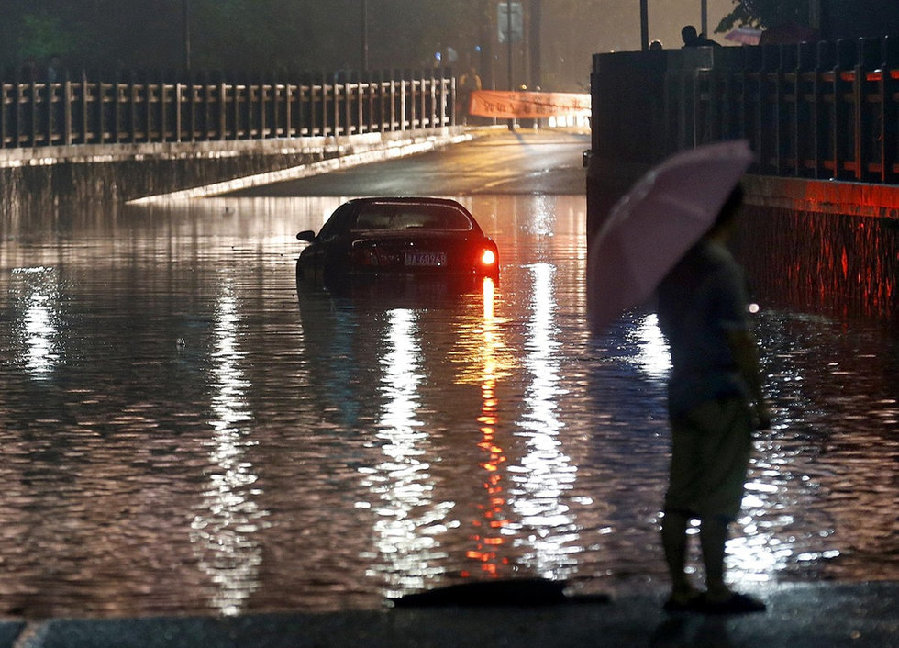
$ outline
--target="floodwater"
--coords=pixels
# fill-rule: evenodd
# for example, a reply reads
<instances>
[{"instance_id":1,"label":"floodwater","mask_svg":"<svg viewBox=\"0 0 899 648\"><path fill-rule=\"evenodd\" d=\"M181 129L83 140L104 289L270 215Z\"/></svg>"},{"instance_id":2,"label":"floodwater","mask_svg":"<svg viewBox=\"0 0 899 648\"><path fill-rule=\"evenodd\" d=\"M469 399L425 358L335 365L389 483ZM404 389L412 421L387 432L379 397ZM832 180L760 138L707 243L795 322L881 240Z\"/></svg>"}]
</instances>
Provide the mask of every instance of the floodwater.
<instances>
[{"instance_id":1,"label":"floodwater","mask_svg":"<svg viewBox=\"0 0 899 648\"><path fill-rule=\"evenodd\" d=\"M464 295L405 290L343 297L295 289L296 231L317 226L343 198L219 198L4 222L0 243L0 441L0 614L103 617L379 607L390 597L469 579L539 575L569 581L584 592L660 586L666 579L656 531L666 478L668 444L665 401L668 355L651 310L633 312L602 338L591 335L584 321L585 207L583 196L492 196L460 197L500 245L501 280ZM896 467L899 454L899 333L874 320L840 321L764 306L757 323L777 424L759 435L743 512L727 560L737 586L761 588L770 583L827 579L845 582L899 578Z\"/></svg>"}]
</instances>

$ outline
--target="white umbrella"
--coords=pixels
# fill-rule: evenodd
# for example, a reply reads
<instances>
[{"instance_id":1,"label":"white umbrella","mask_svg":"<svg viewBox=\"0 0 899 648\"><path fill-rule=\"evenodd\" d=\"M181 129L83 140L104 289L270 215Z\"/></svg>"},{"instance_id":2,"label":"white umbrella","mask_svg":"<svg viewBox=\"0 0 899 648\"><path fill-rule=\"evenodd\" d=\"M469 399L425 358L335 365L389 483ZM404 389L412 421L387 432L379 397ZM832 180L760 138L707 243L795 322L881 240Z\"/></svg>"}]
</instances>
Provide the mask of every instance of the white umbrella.
<instances>
[{"instance_id":1,"label":"white umbrella","mask_svg":"<svg viewBox=\"0 0 899 648\"><path fill-rule=\"evenodd\" d=\"M593 329L600 333L625 310L646 301L662 279L692 245L711 227L727 198L749 166L753 158L747 140L735 140L706 145L674 155L644 175L626 195L617 202L590 246L588 253L587 288L588 315Z\"/></svg>"},{"instance_id":2,"label":"white umbrella","mask_svg":"<svg viewBox=\"0 0 899 648\"><path fill-rule=\"evenodd\" d=\"M763 30L749 27L740 27L734 29L725 35L725 39L748 45L759 45L762 31Z\"/></svg>"}]
</instances>

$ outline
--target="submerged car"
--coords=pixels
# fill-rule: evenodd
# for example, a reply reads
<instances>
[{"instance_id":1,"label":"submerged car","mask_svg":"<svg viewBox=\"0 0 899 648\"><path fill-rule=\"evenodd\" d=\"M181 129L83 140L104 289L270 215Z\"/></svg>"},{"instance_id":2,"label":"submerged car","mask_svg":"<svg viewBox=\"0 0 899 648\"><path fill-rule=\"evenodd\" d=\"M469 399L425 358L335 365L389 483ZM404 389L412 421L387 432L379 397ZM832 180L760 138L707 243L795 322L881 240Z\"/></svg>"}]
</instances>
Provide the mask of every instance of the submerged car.
<instances>
[{"instance_id":1,"label":"submerged car","mask_svg":"<svg viewBox=\"0 0 899 648\"><path fill-rule=\"evenodd\" d=\"M310 243L299 255L296 270L298 283L308 281L329 284L346 280L403 277L427 279L463 279L485 277L498 279L498 253L496 243L485 235L469 211L455 200L424 197L383 197L352 199L337 208L317 234L311 230L300 231L296 239Z\"/></svg>"}]
</instances>

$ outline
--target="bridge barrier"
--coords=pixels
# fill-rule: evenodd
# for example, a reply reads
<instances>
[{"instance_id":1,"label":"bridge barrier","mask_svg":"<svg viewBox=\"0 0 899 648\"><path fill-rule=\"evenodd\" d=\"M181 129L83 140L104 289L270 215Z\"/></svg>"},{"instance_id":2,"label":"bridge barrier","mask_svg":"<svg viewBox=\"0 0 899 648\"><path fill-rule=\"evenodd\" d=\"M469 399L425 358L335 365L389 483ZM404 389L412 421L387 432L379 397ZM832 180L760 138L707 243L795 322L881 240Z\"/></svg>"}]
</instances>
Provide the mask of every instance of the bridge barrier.
<instances>
[{"instance_id":1,"label":"bridge barrier","mask_svg":"<svg viewBox=\"0 0 899 648\"><path fill-rule=\"evenodd\" d=\"M200 74L193 83L174 83L132 79L127 82L87 81L0 83L0 215L24 215L33 210L52 210L63 204L113 205L143 197L234 188L271 178L289 178L378 156L382 159L442 145L459 137L462 129L455 125L455 80L449 70L429 70L424 72L380 73L350 79L343 75L320 75L289 82L233 83Z\"/></svg>"},{"instance_id":2,"label":"bridge barrier","mask_svg":"<svg viewBox=\"0 0 899 648\"><path fill-rule=\"evenodd\" d=\"M392 74L369 74L352 80L323 75L291 81L244 83L214 81L206 74L189 83L171 83L132 79L126 82L80 81L12 83L0 83L0 149L118 143L193 142L216 140L258 140L280 138L346 136L369 133L441 128L455 125L455 79L447 69Z\"/></svg>"},{"instance_id":3,"label":"bridge barrier","mask_svg":"<svg viewBox=\"0 0 899 648\"><path fill-rule=\"evenodd\" d=\"M618 163L647 167L672 153L722 139L748 139L758 158L751 172L767 175L896 184L899 178L899 37L724 48L702 48L662 51L595 54L592 78L594 108L593 157L615 174Z\"/></svg>"}]
</instances>

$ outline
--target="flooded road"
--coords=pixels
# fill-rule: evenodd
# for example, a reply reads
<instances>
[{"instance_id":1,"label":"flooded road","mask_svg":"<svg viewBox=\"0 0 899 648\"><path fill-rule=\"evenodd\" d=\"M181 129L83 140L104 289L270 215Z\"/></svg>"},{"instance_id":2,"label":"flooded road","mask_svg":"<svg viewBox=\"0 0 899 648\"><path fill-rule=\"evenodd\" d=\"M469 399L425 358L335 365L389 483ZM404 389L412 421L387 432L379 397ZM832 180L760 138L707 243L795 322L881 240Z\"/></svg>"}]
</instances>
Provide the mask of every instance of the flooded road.
<instances>
[{"instance_id":1,"label":"flooded road","mask_svg":"<svg viewBox=\"0 0 899 648\"><path fill-rule=\"evenodd\" d=\"M83 211L3 223L0 259L0 438L5 452L0 472L0 608L4 615L106 617L379 607L385 598L468 579L537 575L570 580L585 591L638 589L665 581L657 534L659 507L666 484L668 435L665 406L667 351L651 310L632 312L604 337L592 337L584 321L585 203L582 195L455 193L500 245L501 279L464 295L409 290L344 297L295 289L296 231L314 228L345 198L370 192L361 177L349 175L359 193L225 197L104 212ZM757 325L777 425L759 434L738 538L728 546L732 580L749 588L782 581L898 579L895 464L899 455L899 334L877 321L836 321L792 310L764 308Z\"/></svg>"}]
</instances>

